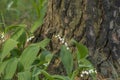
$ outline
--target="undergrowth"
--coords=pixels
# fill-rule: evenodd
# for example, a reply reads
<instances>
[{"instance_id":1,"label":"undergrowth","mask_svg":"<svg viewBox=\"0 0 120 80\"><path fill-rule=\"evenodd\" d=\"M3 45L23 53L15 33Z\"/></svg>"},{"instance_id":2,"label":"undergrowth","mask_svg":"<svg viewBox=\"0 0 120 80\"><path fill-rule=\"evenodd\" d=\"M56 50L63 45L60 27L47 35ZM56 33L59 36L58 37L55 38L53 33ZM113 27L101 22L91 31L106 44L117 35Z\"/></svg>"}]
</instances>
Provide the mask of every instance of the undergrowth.
<instances>
[{"instance_id":1,"label":"undergrowth","mask_svg":"<svg viewBox=\"0 0 120 80\"><path fill-rule=\"evenodd\" d=\"M96 79L96 73L97 73L95 69L92 65L86 58L87 57L89 52L86 46L73 40L72 41L76 46L76 50L77 62L78 64L76 69L73 69L74 63L72 54L70 49L67 45L63 38L62 38L58 35L56 35L56 38L60 39L63 44L60 49L60 58L63 65L67 74L67 76L59 75L55 75L57 74L52 75L47 72L48 65L49 65L53 56L52 52L48 51L46 48L46 47L50 41L51 40L47 38L42 41L36 43L32 43L28 44L29 41L33 38L34 38L33 32L39 27L42 25L44 16L46 11L47 6L46 5L47 1L45 0L39 0L35 1L32 1L32 4L34 8L38 18L34 22L31 27L28 28L26 24L20 24L7 26L5 22L5 19L3 15L4 11L1 11L1 19L2 17L1 24L2 25L0 28L0 64L0 80L43 80L74 80L78 77L80 77L82 79L86 79L89 77L90 77L94 80ZM8 2L7 9L10 10L15 11L18 13L20 12L15 8L17 7L17 3L16 0L12 0ZM41 74L44 75L44 78L41 78L40 76ZM5 1L7 0L3 0Z\"/></svg>"}]
</instances>

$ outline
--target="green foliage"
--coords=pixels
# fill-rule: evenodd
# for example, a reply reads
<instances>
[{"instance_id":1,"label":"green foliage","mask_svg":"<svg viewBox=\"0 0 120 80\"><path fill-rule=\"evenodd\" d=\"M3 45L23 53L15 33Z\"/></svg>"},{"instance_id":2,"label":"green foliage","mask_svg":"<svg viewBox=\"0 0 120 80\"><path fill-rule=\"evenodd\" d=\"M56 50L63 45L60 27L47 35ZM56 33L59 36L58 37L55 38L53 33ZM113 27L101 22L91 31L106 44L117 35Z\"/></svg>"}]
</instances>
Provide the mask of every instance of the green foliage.
<instances>
[{"instance_id":1,"label":"green foliage","mask_svg":"<svg viewBox=\"0 0 120 80\"><path fill-rule=\"evenodd\" d=\"M3 47L2 52L0 57L2 62L4 58L9 55L11 50L15 47L17 46L17 41L16 41L12 39L8 39L4 44Z\"/></svg>"},{"instance_id":2,"label":"green foliage","mask_svg":"<svg viewBox=\"0 0 120 80\"><path fill-rule=\"evenodd\" d=\"M50 41L51 40L47 38L39 42L29 44L29 42L27 41L29 37L33 36L33 32L35 32L37 28L41 26L43 23L43 19L45 15L47 5L46 7L47 0L8 0L1 0L0 3L1 4L0 7L5 8L2 10L0 10L1 16L2 18L0 26L0 33L2 33L5 35L3 36L9 35L9 38L5 39L3 37L2 48L0 48L0 80L16 80L14 79L23 80L41 80L40 78L40 75L44 75L43 80L75 80L75 77L83 70L85 70L94 69L92 65L86 58L88 55L88 50L86 46L82 44L75 41L76 40L73 41L76 46L77 50L76 54L71 52L70 49L66 48L67 47L63 45L60 50L60 58L65 70L67 74L66 76L60 75L52 75L47 72L47 69L50 63L52 58L53 58L53 54L49 51L46 48ZM7 25L13 21L14 23L14 19L10 17L6 18L6 17L11 15L5 15L9 13L17 14L13 16L17 19L19 18L21 21L20 17L21 13L25 13L24 12L28 14L29 12L29 18L34 21L31 25L33 25L31 27L27 27L27 25L22 22L20 23L22 24L16 25L6 26L5 20L11 18L11 20ZM73 55L76 55L77 61L77 67L75 70L74 67L73 69L74 65ZM31 8L28 10L27 11L26 6L30 6L27 8ZM34 17L30 17L31 15ZM30 4L27 3L29 2ZM31 7L32 4L32 9Z\"/></svg>"},{"instance_id":3,"label":"green foliage","mask_svg":"<svg viewBox=\"0 0 120 80\"><path fill-rule=\"evenodd\" d=\"M30 71L24 71L26 72L22 72L18 73L18 80L32 80L32 75Z\"/></svg>"},{"instance_id":4,"label":"green foliage","mask_svg":"<svg viewBox=\"0 0 120 80\"><path fill-rule=\"evenodd\" d=\"M50 40L48 39L44 39L43 41L36 43L31 44L27 46L26 47L27 42L27 38L31 36L34 31L43 23L43 19L45 14L46 8L48 6L45 6L46 2L46 0L40 0L41 2L39 4L36 2L32 0L30 1L35 3L33 4L37 4L36 7L37 8L39 8L39 14L37 13L38 17L39 16L33 24L33 26L29 29L27 28L25 24L15 25L4 27L4 30L1 30L0 32L4 33L4 35L8 35L9 33L10 38L9 38L2 43L2 47L0 51L0 79L3 80L3 79L7 80L14 79L16 76L18 79L19 80L39 80L38 75L43 74L48 74L48 73L44 71L46 69L50 62L52 58L52 54L44 48L48 45L48 44ZM17 2L21 2L17 0L12 0L8 2L7 2L4 0L3 3L8 3L8 7L9 11L17 10L18 9L20 4ZM36 75L38 76L32 76L35 75L35 71L34 73L35 68L39 69L40 74ZM5 14L7 10L3 10L5 11L0 11L3 12ZM39 52L41 48L42 52L40 55ZM39 68L40 66L44 68L41 69ZM2 15L3 19L5 18ZM38 62L35 61L39 60L38 61ZM3 29L2 27L1 29Z\"/></svg>"},{"instance_id":5,"label":"green foliage","mask_svg":"<svg viewBox=\"0 0 120 80\"><path fill-rule=\"evenodd\" d=\"M5 69L8 62L9 61L3 61L5 62L0 62L0 74L3 74Z\"/></svg>"},{"instance_id":6,"label":"green foliage","mask_svg":"<svg viewBox=\"0 0 120 80\"><path fill-rule=\"evenodd\" d=\"M64 45L63 47L62 45L60 54L61 60L65 68L68 75L70 76L72 72L73 66L73 58L71 52L69 50L68 51Z\"/></svg>"},{"instance_id":7,"label":"green foliage","mask_svg":"<svg viewBox=\"0 0 120 80\"><path fill-rule=\"evenodd\" d=\"M14 27L16 26L10 26L10 28L8 29L6 29L8 33L13 30L11 37L4 42L1 49L0 58L1 59L0 64L0 78L3 79L12 79L17 76L18 80L40 80L38 76L42 74L42 75L46 76L43 78L46 80L57 80L55 79L62 80L74 80L77 75L78 75L80 71L85 70L93 69L93 67L90 62L86 59L87 54L88 56L88 51L86 47L84 45L80 44L75 41L74 42L77 47L77 55L78 67L77 69L73 69L73 57L71 52L70 49L66 48L66 46L62 46L60 50L60 57L61 61L63 64L67 74L67 76L56 75L52 75L47 72L46 69L47 69L50 62L53 56L45 47L47 46L50 41L50 39L47 39L47 38L41 41L36 43L32 43L27 46L25 46L27 41L26 42L28 35L29 37L28 31L26 31L26 27L24 26ZM39 55L39 51L41 50L41 52ZM21 39L24 38L25 38L25 39ZM24 45L23 43L24 41Z\"/></svg>"},{"instance_id":8,"label":"green foliage","mask_svg":"<svg viewBox=\"0 0 120 80\"><path fill-rule=\"evenodd\" d=\"M37 0L36 2L34 1L32 2L37 14L38 18L38 20L32 25L34 26L32 26L30 31L33 33L36 29L42 25L44 16L45 16L46 8L48 7L45 6L47 2L47 0L42 1L44 0Z\"/></svg>"},{"instance_id":9,"label":"green foliage","mask_svg":"<svg viewBox=\"0 0 120 80\"><path fill-rule=\"evenodd\" d=\"M74 40L73 41L77 47L77 51L78 49L77 53L78 59L86 58L87 54L88 56L88 51L87 47L82 44L77 42Z\"/></svg>"},{"instance_id":10,"label":"green foliage","mask_svg":"<svg viewBox=\"0 0 120 80\"><path fill-rule=\"evenodd\" d=\"M5 76L4 74L4 79L12 79L12 77L13 77L15 72L16 72L18 60L17 58L13 58L9 59L5 69L3 70L5 70L4 72Z\"/></svg>"},{"instance_id":11,"label":"green foliage","mask_svg":"<svg viewBox=\"0 0 120 80\"><path fill-rule=\"evenodd\" d=\"M32 44L28 46L22 53L20 57L20 63L23 65L24 69L28 69L32 66L31 65L34 61L35 60L38 53L40 49L37 45L33 44Z\"/></svg>"},{"instance_id":12,"label":"green foliage","mask_svg":"<svg viewBox=\"0 0 120 80\"><path fill-rule=\"evenodd\" d=\"M20 52L18 51L20 50L18 45L17 44L21 43L21 40L18 39L21 39L17 37L19 36L22 34L17 34L18 36L14 36L14 39L11 35L11 38L5 41L3 45L2 51L0 56L1 60L0 65L0 71L1 79L12 79L14 76L19 78L17 79L20 80L31 80L32 78L32 73L30 72L32 68L34 68L38 66L39 68L39 64L39 63L43 63L41 64L40 65L41 66L45 65L45 63L48 63L49 65L49 61L50 62L52 58L52 54L48 51L45 50L45 46L47 46L47 44L48 44L50 40L48 39L46 39L40 42L31 44L29 45ZM41 48L43 50L40 56L40 53L38 56L38 53ZM34 62L38 59L38 57L40 62L37 64ZM16 56L12 56L13 53L15 53L18 55ZM33 78L37 79L35 75ZM15 70L18 68L18 71ZM20 28L19 28L20 30L22 29ZM14 75L17 74L17 76ZM16 30L18 30L17 28ZM14 32L16 33L16 31Z\"/></svg>"}]
</instances>

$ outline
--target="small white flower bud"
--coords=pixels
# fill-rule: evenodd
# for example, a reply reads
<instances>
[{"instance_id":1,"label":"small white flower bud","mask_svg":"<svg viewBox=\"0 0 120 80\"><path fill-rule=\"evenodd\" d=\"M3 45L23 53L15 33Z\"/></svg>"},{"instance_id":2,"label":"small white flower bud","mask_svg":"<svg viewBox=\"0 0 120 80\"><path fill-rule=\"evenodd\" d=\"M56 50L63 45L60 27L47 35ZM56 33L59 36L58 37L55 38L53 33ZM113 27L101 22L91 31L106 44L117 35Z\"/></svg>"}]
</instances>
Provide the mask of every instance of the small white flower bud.
<instances>
[{"instance_id":1,"label":"small white flower bud","mask_svg":"<svg viewBox=\"0 0 120 80\"><path fill-rule=\"evenodd\" d=\"M93 73L94 72L92 68L91 70L90 68L89 73Z\"/></svg>"},{"instance_id":2,"label":"small white flower bud","mask_svg":"<svg viewBox=\"0 0 120 80\"><path fill-rule=\"evenodd\" d=\"M60 37L60 35L56 35L59 37Z\"/></svg>"},{"instance_id":3,"label":"small white flower bud","mask_svg":"<svg viewBox=\"0 0 120 80\"><path fill-rule=\"evenodd\" d=\"M87 76L88 74L90 73L86 71Z\"/></svg>"},{"instance_id":4,"label":"small white flower bud","mask_svg":"<svg viewBox=\"0 0 120 80\"><path fill-rule=\"evenodd\" d=\"M69 47L67 47L67 50L69 50Z\"/></svg>"},{"instance_id":5,"label":"small white flower bud","mask_svg":"<svg viewBox=\"0 0 120 80\"><path fill-rule=\"evenodd\" d=\"M79 75L82 77L83 77L83 74Z\"/></svg>"},{"instance_id":6,"label":"small white flower bud","mask_svg":"<svg viewBox=\"0 0 120 80\"><path fill-rule=\"evenodd\" d=\"M60 38L60 41L62 41L62 38Z\"/></svg>"},{"instance_id":7,"label":"small white flower bud","mask_svg":"<svg viewBox=\"0 0 120 80\"><path fill-rule=\"evenodd\" d=\"M61 37L57 37L60 39L61 39Z\"/></svg>"},{"instance_id":8,"label":"small white flower bud","mask_svg":"<svg viewBox=\"0 0 120 80\"><path fill-rule=\"evenodd\" d=\"M64 41L64 38L61 39Z\"/></svg>"},{"instance_id":9,"label":"small white flower bud","mask_svg":"<svg viewBox=\"0 0 120 80\"><path fill-rule=\"evenodd\" d=\"M64 43L63 39L62 42L63 43Z\"/></svg>"},{"instance_id":10,"label":"small white flower bud","mask_svg":"<svg viewBox=\"0 0 120 80\"><path fill-rule=\"evenodd\" d=\"M85 74L85 71L82 71L82 74Z\"/></svg>"},{"instance_id":11,"label":"small white flower bud","mask_svg":"<svg viewBox=\"0 0 120 80\"><path fill-rule=\"evenodd\" d=\"M4 33L2 33L1 36L2 40L4 37Z\"/></svg>"},{"instance_id":12,"label":"small white flower bud","mask_svg":"<svg viewBox=\"0 0 120 80\"><path fill-rule=\"evenodd\" d=\"M55 36L56 39L58 36Z\"/></svg>"},{"instance_id":13,"label":"small white flower bud","mask_svg":"<svg viewBox=\"0 0 120 80\"><path fill-rule=\"evenodd\" d=\"M68 45L65 41L65 46L69 46Z\"/></svg>"},{"instance_id":14,"label":"small white flower bud","mask_svg":"<svg viewBox=\"0 0 120 80\"><path fill-rule=\"evenodd\" d=\"M97 73L96 69L94 72Z\"/></svg>"},{"instance_id":15,"label":"small white flower bud","mask_svg":"<svg viewBox=\"0 0 120 80\"><path fill-rule=\"evenodd\" d=\"M34 38L34 36L31 36L31 37L27 39L27 43L28 42Z\"/></svg>"}]
</instances>

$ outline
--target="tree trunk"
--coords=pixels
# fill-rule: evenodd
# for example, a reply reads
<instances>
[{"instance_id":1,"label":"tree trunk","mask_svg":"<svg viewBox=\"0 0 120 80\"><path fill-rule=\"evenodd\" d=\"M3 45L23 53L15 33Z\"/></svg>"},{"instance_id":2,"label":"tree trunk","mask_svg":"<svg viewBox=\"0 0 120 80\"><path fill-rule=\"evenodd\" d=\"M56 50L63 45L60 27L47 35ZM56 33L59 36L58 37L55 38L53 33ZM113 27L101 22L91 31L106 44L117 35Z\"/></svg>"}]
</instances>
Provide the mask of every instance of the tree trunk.
<instances>
[{"instance_id":1,"label":"tree trunk","mask_svg":"<svg viewBox=\"0 0 120 80\"><path fill-rule=\"evenodd\" d=\"M81 42L87 46L89 50L89 56L88 58L93 64L97 69L100 74L106 78L110 78L110 80L118 80L118 78L120 75L120 0L48 0L48 9L44 20L44 24L35 32L36 36L36 37L33 42L36 42L42 40L42 39L47 37L51 39L50 45L49 46L49 50L51 50L56 56L60 46L60 42L53 36L58 35L59 35L64 38L71 50L72 49L74 52L74 47L70 44L69 44L71 39L74 39L78 41L79 42ZM54 68L50 68L52 72L53 69L54 73L56 69L58 69L58 66L57 68L53 66L55 65L50 65ZM53 61L54 64L57 62Z\"/></svg>"}]
</instances>

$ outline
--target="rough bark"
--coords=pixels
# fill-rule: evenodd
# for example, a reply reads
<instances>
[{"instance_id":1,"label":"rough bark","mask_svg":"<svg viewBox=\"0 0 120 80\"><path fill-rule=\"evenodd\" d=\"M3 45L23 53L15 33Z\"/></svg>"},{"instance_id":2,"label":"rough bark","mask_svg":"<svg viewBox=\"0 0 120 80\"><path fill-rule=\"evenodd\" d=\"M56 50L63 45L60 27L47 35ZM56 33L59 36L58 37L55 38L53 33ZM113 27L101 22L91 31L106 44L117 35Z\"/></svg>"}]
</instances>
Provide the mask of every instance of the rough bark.
<instances>
[{"instance_id":1,"label":"rough bark","mask_svg":"<svg viewBox=\"0 0 120 80\"><path fill-rule=\"evenodd\" d=\"M106 78L111 78L109 79L117 80L120 75L119 76L120 72L120 0L48 0L48 8L47 13L45 17L44 24L35 32L36 36L36 37L33 42L37 42L46 37L50 38L51 40L49 48L52 52L56 55L60 47L60 42L53 36L57 35L61 35L60 36L65 38L66 42L68 42L69 43L71 39L74 39L78 41L79 42L81 42L86 45L89 49L89 54L90 56L88 58L94 65L97 69L99 73ZM71 49L72 47L73 51L74 51L73 46L70 44L68 44ZM54 64L56 63L54 60ZM53 70L54 71L56 68L53 69ZM51 70L52 72L52 67Z\"/></svg>"}]
</instances>

